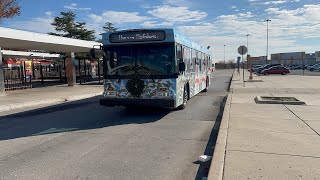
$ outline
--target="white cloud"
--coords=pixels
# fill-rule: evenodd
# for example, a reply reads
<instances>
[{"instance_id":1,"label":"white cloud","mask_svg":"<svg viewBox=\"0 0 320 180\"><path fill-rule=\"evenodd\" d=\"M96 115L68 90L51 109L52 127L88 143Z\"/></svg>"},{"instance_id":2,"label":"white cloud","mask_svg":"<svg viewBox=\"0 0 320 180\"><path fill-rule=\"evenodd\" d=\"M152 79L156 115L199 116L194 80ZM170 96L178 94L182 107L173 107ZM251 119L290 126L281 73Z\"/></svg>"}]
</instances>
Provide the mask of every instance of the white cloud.
<instances>
[{"instance_id":1,"label":"white cloud","mask_svg":"<svg viewBox=\"0 0 320 180\"><path fill-rule=\"evenodd\" d=\"M66 9L75 10L84 11L88 11L92 9L90 8L88 8L78 7L78 4L74 3L70 3L72 4L68 4L64 5L65 10Z\"/></svg>"},{"instance_id":2,"label":"white cloud","mask_svg":"<svg viewBox=\"0 0 320 180\"><path fill-rule=\"evenodd\" d=\"M272 4L282 4L288 2L285 0L280 0L276 1L270 1L264 2L265 5Z\"/></svg>"},{"instance_id":3,"label":"white cloud","mask_svg":"<svg viewBox=\"0 0 320 180\"><path fill-rule=\"evenodd\" d=\"M233 6L230 8L235 9L237 8L237 6Z\"/></svg>"},{"instance_id":4,"label":"white cloud","mask_svg":"<svg viewBox=\"0 0 320 180\"><path fill-rule=\"evenodd\" d=\"M300 2L300 0L271 0L273 1L269 0L250 0L248 1L254 4L258 4L271 5L273 4L274 5L282 4L287 3L291 3Z\"/></svg>"},{"instance_id":5,"label":"white cloud","mask_svg":"<svg viewBox=\"0 0 320 180\"><path fill-rule=\"evenodd\" d=\"M50 11L48 11L44 13L48 16L52 16L54 12Z\"/></svg>"},{"instance_id":6,"label":"white cloud","mask_svg":"<svg viewBox=\"0 0 320 180\"><path fill-rule=\"evenodd\" d=\"M140 25L144 26L143 27L151 28L152 27L172 27L173 25L173 23L168 22L164 22L160 23L156 21L146 21Z\"/></svg>"},{"instance_id":7,"label":"white cloud","mask_svg":"<svg viewBox=\"0 0 320 180\"><path fill-rule=\"evenodd\" d=\"M163 4L171 6L184 6L188 7L192 6L192 5L191 1L185 0L164 0L163 3Z\"/></svg>"},{"instance_id":8,"label":"white cloud","mask_svg":"<svg viewBox=\"0 0 320 180\"><path fill-rule=\"evenodd\" d=\"M207 17L207 13L206 12L194 11L188 9L190 8L186 7L176 7L165 5L160 6L154 7L156 8L147 12L155 17L163 19L166 21L171 22L188 22L201 20Z\"/></svg>"},{"instance_id":9,"label":"white cloud","mask_svg":"<svg viewBox=\"0 0 320 180\"><path fill-rule=\"evenodd\" d=\"M274 16L276 23L281 26L281 27L289 24L298 26L299 25L309 25L311 26L320 22L320 4L316 5L313 4L309 5L304 5L303 7L296 9L291 10L276 8L270 8L266 9L266 12L270 15Z\"/></svg>"},{"instance_id":10,"label":"white cloud","mask_svg":"<svg viewBox=\"0 0 320 180\"><path fill-rule=\"evenodd\" d=\"M261 56L266 54L266 23L250 11L245 13L233 14L220 16L208 23L209 22L193 26L179 26L178 30L191 37L202 45L207 46L209 45L213 47L212 49L215 60L222 60L223 56L223 45L226 44L226 59L235 58L238 56L237 49L240 45L246 45L246 34L250 34L249 43L249 50L251 55L256 56ZM267 8L266 13L272 20L269 24L269 53L287 52L294 51L301 51L314 52L319 45L304 45L310 40L320 39L320 5L310 4L312 5L305 5L300 8L290 10L278 8Z\"/></svg>"},{"instance_id":11,"label":"white cloud","mask_svg":"<svg viewBox=\"0 0 320 180\"><path fill-rule=\"evenodd\" d=\"M156 26L156 21L151 21L151 17L142 16L137 12L130 12L110 11L106 11L101 14L102 15L92 14L88 15L87 23L87 27L90 27L90 29L94 29L96 32L96 36L99 37L101 36L99 35L102 31L102 27L106 22L110 22L114 23L115 27L120 28L126 28L124 29L130 28L130 25L135 25L135 23L141 23L140 25L144 26L145 27L150 26L148 27ZM136 25L135 28L137 27Z\"/></svg>"},{"instance_id":12,"label":"white cloud","mask_svg":"<svg viewBox=\"0 0 320 180\"><path fill-rule=\"evenodd\" d=\"M7 25L7 27L11 28L24 30L34 32L42 33L55 32L55 30L53 26L50 24L53 22L53 18L49 17L44 18L42 17L36 17L38 18L33 18L29 20L23 21L14 21Z\"/></svg>"},{"instance_id":13,"label":"white cloud","mask_svg":"<svg viewBox=\"0 0 320 180\"><path fill-rule=\"evenodd\" d=\"M237 14L241 17L248 18L254 17L254 16L251 12L247 12L245 13L241 13Z\"/></svg>"},{"instance_id":14,"label":"white cloud","mask_svg":"<svg viewBox=\"0 0 320 180\"><path fill-rule=\"evenodd\" d=\"M139 13L137 12L129 12L111 11L106 11L100 15L92 14L88 15L90 16L88 17L96 23L112 22L113 23L127 23L140 22L145 21L151 19L148 17L139 15Z\"/></svg>"}]
</instances>

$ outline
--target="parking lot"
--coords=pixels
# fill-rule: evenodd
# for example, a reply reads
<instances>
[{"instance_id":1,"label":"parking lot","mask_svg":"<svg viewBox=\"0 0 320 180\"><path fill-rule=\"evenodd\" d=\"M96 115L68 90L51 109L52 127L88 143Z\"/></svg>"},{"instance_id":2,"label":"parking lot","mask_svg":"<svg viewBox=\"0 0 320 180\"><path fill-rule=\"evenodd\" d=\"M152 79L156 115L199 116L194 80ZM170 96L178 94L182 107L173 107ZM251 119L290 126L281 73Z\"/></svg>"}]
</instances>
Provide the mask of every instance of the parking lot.
<instances>
[{"instance_id":1,"label":"parking lot","mask_svg":"<svg viewBox=\"0 0 320 180\"><path fill-rule=\"evenodd\" d=\"M304 76L302 75L307 76L320 76L320 72L318 71L314 71L304 70L304 73L303 70L290 70L290 73L286 75L299 75ZM263 74L259 74L257 75L264 76Z\"/></svg>"},{"instance_id":2,"label":"parking lot","mask_svg":"<svg viewBox=\"0 0 320 180\"><path fill-rule=\"evenodd\" d=\"M290 69L290 73L287 74L290 75L300 75L304 76L302 75L307 76L320 76L320 72L319 70L315 70L311 71L306 69L305 70L299 69ZM264 74L259 74L255 73L255 74L259 75L263 75ZM247 71L250 72L250 70ZM254 70L252 71L254 72Z\"/></svg>"},{"instance_id":3,"label":"parking lot","mask_svg":"<svg viewBox=\"0 0 320 180\"><path fill-rule=\"evenodd\" d=\"M290 74L288 75L298 75L313 76L320 76L320 72L318 71L314 71L304 70L304 73L303 70L290 70Z\"/></svg>"}]
</instances>

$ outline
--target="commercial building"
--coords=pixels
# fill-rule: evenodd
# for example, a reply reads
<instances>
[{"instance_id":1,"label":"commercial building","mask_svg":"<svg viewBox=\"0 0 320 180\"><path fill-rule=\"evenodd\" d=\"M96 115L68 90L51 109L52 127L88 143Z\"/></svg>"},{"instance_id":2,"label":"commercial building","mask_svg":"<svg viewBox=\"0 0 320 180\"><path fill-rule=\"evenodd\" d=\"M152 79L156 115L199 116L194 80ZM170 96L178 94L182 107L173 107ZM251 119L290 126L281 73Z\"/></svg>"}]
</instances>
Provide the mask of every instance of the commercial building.
<instances>
[{"instance_id":1,"label":"commercial building","mask_svg":"<svg viewBox=\"0 0 320 180\"><path fill-rule=\"evenodd\" d=\"M266 56L253 57L249 56L249 59L253 66L254 65L259 65L267 63L266 62Z\"/></svg>"},{"instance_id":2,"label":"commercial building","mask_svg":"<svg viewBox=\"0 0 320 180\"><path fill-rule=\"evenodd\" d=\"M311 64L315 64L316 62L316 53L295 52L290 52L288 53L283 53L271 54L271 60L267 63L277 64L290 65L294 65Z\"/></svg>"},{"instance_id":3,"label":"commercial building","mask_svg":"<svg viewBox=\"0 0 320 180\"><path fill-rule=\"evenodd\" d=\"M320 63L320 51L316 51L315 54L317 64L319 61Z\"/></svg>"},{"instance_id":4,"label":"commercial building","mask_svg":"<svg viewBox=\"0 0 320 180\"><path fill-rule=\"evenodd\" d=\"M314 53L297 52L281 53L271 54L271 60L268 60L267 64L282 64L286 66L293 65L303 65L303 64L307 65L318 63L320 63L320 51L317 51ZM252 57L249 56L250 60L253 65L261 64L265 64L266 62L266 56Z\"/></svg>"}]
</instances>

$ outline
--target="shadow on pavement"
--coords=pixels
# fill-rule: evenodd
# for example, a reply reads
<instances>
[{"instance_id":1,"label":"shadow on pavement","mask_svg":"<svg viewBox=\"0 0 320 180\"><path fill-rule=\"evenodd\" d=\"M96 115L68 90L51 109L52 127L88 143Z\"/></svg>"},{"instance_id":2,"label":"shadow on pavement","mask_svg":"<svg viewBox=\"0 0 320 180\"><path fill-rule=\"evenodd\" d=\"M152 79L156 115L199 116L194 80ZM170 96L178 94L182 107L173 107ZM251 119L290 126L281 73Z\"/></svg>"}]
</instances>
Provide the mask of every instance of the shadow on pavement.
<instances>
[{"instance_id":1,"label":"shadow on pavement","mask_svg":"<svg viewBox=\"0 0 320 180\"><path fill-rule=\"evenodd\" d=\"M56 105L38 109L0 117L0 141L24 137L35 136L40 135L74 131L95 129L126 124L141 124L153 122L159 120L171 111L167 109L144 108L134 109L127 109L123 107L105 107L99 105L99 97L95 97L88 99Z\"/></svg>"},{"instance_id":2,"label":"shadow on pavement","mask_svg":"<svg viewBox=\"0 0 320 180\"><path fill-rule=\"evenodd\" d=\"M205 155L212 156L213 156L213 154L217 138L220 126L221 121L223 116L223 113L225 105L227 98L227 96L225 96L220 104L220 107L219 112L216 118L215 123L211 132L210 137L207 144L206 148L203 154ZM202 180L203 177L207 177L208 175L211 162L212 161L210 161L203 163L202 163L198 161L193 162L196 164L200 164L200 165L195 178L197 180Z\"/></svg>"}]
</instances>

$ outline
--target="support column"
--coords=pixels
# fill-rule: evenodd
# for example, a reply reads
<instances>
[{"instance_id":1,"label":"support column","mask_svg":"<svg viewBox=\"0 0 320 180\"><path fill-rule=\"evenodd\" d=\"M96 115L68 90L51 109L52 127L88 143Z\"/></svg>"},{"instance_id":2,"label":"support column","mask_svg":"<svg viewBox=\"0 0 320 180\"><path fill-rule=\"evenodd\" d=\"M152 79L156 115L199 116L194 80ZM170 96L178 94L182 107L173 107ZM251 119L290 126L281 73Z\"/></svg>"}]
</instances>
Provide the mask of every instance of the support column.
<instances>
[{"instance_id":1,"label":"support column","mask_svg":"<svg viewBox=\"0 0 320 180\"><path fill-rule=\"evenodd\" d=\"M1 47L0 48L0 95L3 95L5 91L5 86L4 77L3 62Z\"/></svg>"},{"instance_id":2,"label":"support column","mask_svg":"<svg viewBox=\"0 0 320 180\"><path fill-rule=\"evenodd\" d=\"M68 52L66 59L66 74L68 86L74 86L76 83L76 77L75 60L75 53L73 52L69 53Z\"/></svg>"},{"instance_id":3,"label":"support column","mask_svg":"<svg viewBox=\"0 0 320 180\"><path fill-rule=\"evenodd\" d=\"M97 70L98 76L98 80L100 84L100 59L98 59L98 72Z\"/></svg>"}]
</instances>

